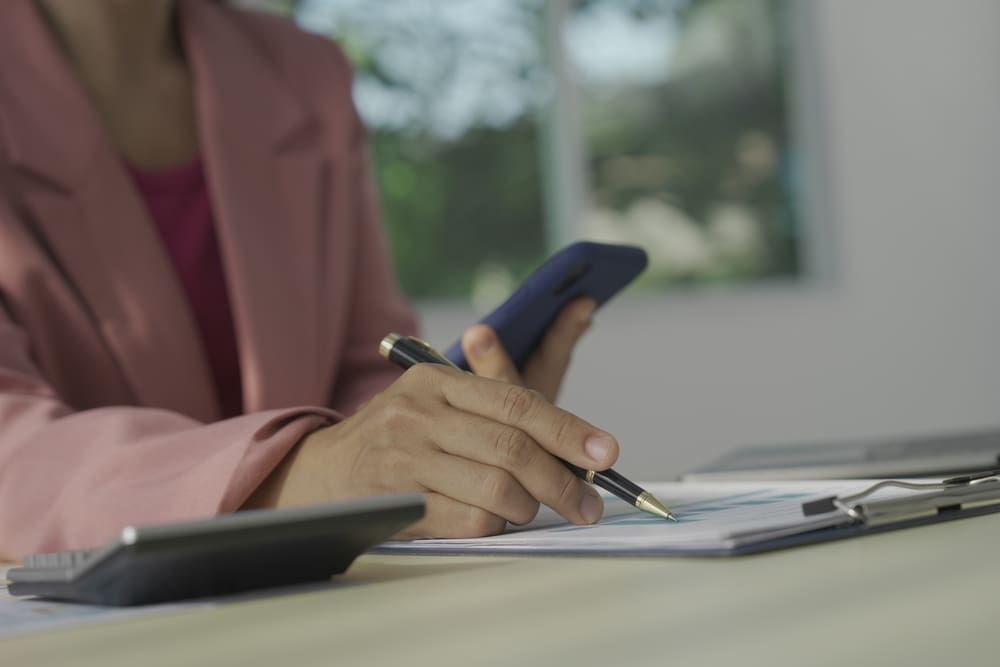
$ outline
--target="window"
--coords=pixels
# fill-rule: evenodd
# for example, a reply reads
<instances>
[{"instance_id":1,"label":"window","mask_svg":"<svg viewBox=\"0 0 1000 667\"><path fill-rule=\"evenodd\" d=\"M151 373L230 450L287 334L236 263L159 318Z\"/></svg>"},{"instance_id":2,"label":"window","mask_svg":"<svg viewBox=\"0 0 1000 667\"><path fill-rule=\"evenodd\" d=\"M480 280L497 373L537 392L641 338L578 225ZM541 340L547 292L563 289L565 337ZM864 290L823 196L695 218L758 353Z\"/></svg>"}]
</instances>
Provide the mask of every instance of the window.
<instances>
[{"instance_id":1,"label":"window","mask_svg":"<svg viewBox=\"0 0 1000 667\"><path fill-rule=\"evenodd\" d=\"M566 55L581 109L588 201L580 232L589 237L642 244L652 256L647 280L658 284L756 280L762 277L796 275L798 268L794 151L789 125L787 80L789 63L787 2L776 0L592 0L577 3L561 20Z\"/></svg>"},{"instance_id":2,"label":"window","mask_svg":"<svg viewBox=\"0 0 1000 667\"><path fill-rule=\"evenodd\" d=\"M643 245L652 259L643 283L648 287L743 282L800 274L798 171L789 105L791 4L790 0L259 0L253 3L291 12L304 28L337 38L357 68L355 98L372 134L378 179L400 279L414 298L472 298L484 309L502 299L520 278L558 246L580 237Z\"/></svg>"}]
</instances>

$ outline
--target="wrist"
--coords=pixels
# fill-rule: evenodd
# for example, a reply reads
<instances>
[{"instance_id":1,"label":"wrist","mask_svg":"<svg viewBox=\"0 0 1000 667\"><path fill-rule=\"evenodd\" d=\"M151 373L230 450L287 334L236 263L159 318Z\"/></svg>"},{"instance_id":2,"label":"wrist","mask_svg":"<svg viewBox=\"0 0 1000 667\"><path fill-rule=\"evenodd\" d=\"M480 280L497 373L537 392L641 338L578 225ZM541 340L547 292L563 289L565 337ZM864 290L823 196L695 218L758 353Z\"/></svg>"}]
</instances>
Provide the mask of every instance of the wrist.
<instances>
[{"instance_id":1,"label":"wrist","mask_svg":"<svg viewBox=\"0 0 1000 667\"><path fill-rule=\"evenodd\" d=\"M299 485L294 482L304 449L310 448L307 444L314 440L318 434L324 432L331 426L327 423L303 436L287 453L261 482L239 509L251 509L270 508L310 504L303 498L295 498Z\"/></svg>"}]
</instances>

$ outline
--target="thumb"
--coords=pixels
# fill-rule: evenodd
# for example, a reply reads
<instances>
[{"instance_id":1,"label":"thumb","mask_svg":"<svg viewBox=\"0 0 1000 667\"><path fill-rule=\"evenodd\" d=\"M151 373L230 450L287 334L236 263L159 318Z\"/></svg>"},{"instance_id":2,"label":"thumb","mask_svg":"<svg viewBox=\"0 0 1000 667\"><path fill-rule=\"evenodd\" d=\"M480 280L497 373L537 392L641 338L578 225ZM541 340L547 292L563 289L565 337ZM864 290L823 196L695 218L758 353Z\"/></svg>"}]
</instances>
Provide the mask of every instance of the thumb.
<instances>
[{"instance_id":1,"label":"thumb","mask_svg":"<svg viewBox=\"0 0 1000 667\"><path fill-rule=\"evenodd\" d=\"M523 384L520 374L507 353L494 330L486 325L479 324L471 326L463 335L461 342L463 352L471 370L476 375L519 385Z\"/></svg>"}]
</instances>

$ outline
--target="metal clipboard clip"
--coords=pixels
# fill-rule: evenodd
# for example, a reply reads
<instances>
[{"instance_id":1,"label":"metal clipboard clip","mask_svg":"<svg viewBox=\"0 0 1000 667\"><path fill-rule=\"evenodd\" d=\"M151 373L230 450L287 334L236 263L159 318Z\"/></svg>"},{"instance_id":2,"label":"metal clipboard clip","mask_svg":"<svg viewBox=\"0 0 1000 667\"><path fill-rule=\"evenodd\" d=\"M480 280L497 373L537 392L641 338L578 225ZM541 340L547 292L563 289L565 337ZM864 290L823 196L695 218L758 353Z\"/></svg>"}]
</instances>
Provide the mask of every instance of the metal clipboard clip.
<instances>
[{"instance_id":1,"label":"metal clipboard clip","mask_svg":"<svg viewBox=\"0 0 1000 667\"><path fill-rule=\"evenodd\" d=\"M812 516L836 511L840 511L853 522L871 526L994 504L1000 504L1000 469L953 477L936 482L916 482L896 480L880 481L858 493L839 497L833 496L803 503L802 508L804 516ZM865 500L878 491L890 487L908 489L921 492L892 498Z\"/></svg>"}]
</instances>

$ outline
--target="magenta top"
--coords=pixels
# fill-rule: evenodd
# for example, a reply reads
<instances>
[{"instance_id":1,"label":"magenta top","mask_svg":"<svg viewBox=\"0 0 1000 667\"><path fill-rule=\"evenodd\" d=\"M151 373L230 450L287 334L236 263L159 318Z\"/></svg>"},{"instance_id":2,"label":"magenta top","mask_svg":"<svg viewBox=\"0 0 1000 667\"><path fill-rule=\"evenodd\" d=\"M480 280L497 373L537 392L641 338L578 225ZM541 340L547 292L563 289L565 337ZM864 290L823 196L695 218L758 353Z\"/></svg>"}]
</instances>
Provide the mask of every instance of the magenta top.
<instances>
[{"instance_id":1,"label":"magenta top","mask_svg":"<svg viewBox=\"0 0 1000 667\"><path fill-rule=\"evenodd\" d=\"M158 229L184 290L201 337L217 390L224 418L242 414L241 379L238 350L232 313L214 221L210 196L201 159L183 165L165 170L147 170L128 164L127 168L143 199Z\"/></svg>"}]
</instances>

